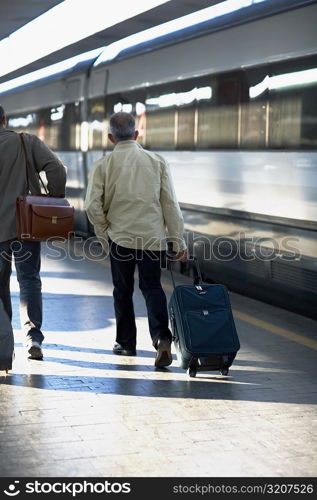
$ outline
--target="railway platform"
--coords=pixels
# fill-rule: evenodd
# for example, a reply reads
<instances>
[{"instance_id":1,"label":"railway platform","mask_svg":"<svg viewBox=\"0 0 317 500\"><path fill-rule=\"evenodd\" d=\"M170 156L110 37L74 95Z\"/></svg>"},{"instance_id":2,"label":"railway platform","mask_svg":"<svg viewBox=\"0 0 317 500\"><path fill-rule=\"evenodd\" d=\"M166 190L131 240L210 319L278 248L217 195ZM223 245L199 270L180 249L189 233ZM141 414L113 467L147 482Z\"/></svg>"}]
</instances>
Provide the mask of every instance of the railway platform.
<instances>
[{"instance_id":1,"label":"railway platform","mask_svg":"<svg viewBox=\"0 0 317 500\"><path fill-rule=\"evenodd\" d=\"M193 379L177 366L175 354L173 364L165 370L154 368L154 352L148 331L145 305L136 280L135 303L138 331L137 357L124 357L113 354L112 349L115 338L115 324L109 261L98 254L98 246L88 257L80 245L58 255L56 250L43 248L42 272L44 307L44 360L28 360L18 316L18 285L14 275L12 281L16 357L10 374L0 373L0 476L12 476L140 477L313 477L317 475L317 336L316 321L231 292L231 299L241 347L227 378L215 372L201 372ZM163 282L168 298L172 291L170 275L163 271ZM178 276L178 283L188 282L190 278Z\"/></svg>"}]
</instances>

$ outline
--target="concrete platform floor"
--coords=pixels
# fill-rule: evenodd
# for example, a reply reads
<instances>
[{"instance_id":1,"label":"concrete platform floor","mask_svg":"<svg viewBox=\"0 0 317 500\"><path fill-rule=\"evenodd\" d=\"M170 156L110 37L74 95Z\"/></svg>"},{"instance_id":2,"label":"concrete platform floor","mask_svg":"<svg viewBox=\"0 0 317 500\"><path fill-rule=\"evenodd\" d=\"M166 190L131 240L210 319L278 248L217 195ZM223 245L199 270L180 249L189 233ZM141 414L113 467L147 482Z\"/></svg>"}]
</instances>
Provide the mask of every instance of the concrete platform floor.
<instances>
[{"instance_id":1,"label":"concrete platform floor","mask_svg":"<svg viewBox=\"0 0 317 500\"><path fill-rule=\"evenodd\" d=\"M190 477L313 477L317 475L317 329L314 321L235 294L231 295L241 347L228 378L215 372L200 373L192 380L177 365L176 357L169 369L159 370L154 369L154 353L148 332L145 306L136 281L135 300L138 330L137 357L120 357L112 353L115 330L109 262L83 259L81 251L61 259L53 258L52 248L43 259L42 271L44 298L44 361L27 360L18 318L18 288L14 276L12 280L16 357L11 375L0 374L0 473L1 477L24 476L45 476ZM165 273L163 279L168 296L172 290L169 275Z\"/></svg>"}]
</instances>

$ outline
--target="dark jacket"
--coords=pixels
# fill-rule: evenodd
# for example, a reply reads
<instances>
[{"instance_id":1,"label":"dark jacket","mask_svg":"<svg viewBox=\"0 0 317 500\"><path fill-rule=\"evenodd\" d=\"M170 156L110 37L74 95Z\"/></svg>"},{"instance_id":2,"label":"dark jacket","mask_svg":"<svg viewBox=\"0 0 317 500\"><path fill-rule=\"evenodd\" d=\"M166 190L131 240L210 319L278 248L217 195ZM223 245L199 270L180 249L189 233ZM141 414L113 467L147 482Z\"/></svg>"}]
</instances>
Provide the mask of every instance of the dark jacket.
<instances>
[{"instance_id":1,"label":"dark jacket","mask_svg":"<svg viewBox=\"0 0 317 500\"><path fill-rule=\"evenodd\" d=\"M27 194L27 187L25 158L19 135L12 131L0 126L0 242L13 239L17 236L16 229L15 214L16 208L16 200L18 196ZM47 186L50 196L61 197L65 197L66 170L64 166L52 151L39 139L33 135L25 133L24 136L28 159L30 163L29 184L31 194L40 194L41 190L38 175L39 172L44 171L47 179Z\"/></svg>"}]
</instances>

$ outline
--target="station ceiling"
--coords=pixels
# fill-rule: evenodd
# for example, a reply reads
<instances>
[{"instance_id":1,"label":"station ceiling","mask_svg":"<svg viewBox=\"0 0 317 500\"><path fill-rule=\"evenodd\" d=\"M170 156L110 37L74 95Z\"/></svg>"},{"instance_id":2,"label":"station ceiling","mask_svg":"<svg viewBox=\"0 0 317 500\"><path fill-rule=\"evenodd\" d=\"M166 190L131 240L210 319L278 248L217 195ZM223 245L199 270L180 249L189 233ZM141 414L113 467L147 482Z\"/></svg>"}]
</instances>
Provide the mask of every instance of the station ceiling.
<instances>
[{"instance_id":1,"label":"station ceiling","mask_svg":"<svg viewBox=\"0 0 317 500\"><path fill-rule=\"evenodd\" d=\"M171 0L164 4L97 33L51 54L0 78L0 82L11 79L82 53L100 47L105 46L132 34L199 10L221 2L221 0ZM24 0L1 0L0 5L0 40L7 36L24 25L61 2L61 0ZM113 3L109 1L109 9ZM56 30L58 34L58 26Z\"/></svg>"},{"instance_id":2,"label":"station ceiling","mask_svg":"<svg viewBox=\"0 0 317 500\"><path fill-rule=\"evenodd\" d=\"M61 0L28 0L27 2L24 0L2 0L0 4L0 40L6 37L29 22L52 8L61 2Z\"/></svg>"}]
</instances>

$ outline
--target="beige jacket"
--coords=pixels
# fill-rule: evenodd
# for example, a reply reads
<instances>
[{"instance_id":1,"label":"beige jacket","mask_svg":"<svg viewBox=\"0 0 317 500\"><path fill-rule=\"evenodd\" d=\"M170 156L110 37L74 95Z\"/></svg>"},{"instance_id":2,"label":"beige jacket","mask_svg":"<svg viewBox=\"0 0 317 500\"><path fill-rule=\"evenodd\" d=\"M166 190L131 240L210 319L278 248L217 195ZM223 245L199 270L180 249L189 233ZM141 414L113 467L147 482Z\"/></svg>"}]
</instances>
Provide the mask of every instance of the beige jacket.
<instances>
[{"instance_id":1,"label":"beige jacket","mask_svg":"<svg viewBox=\"0 0 317 500\"><path fill-rule=\"evenodd\" d=\"M166 228L168 232L168 239L173 241L173 250L178 251L184 250L186 246L183 236L184 228L183 219L175 193L169 168L163 157L158 154L145 150L135 140L127 140L118 142L113 151L95 163L89 180L85 204L85 208L89 219L94 226L96 234L106 250L108 237L117 244L127 248L157 250L166 250Z\"/></svg>"},{"instance_id":2,"label":"beige jacket","mask_svg":"<svg viewBox=\"0 0 317 500\"><path fill-rule=\"evenodd\" d=\"M27 194L27 189L25 159L20 139L18 134L10 130L0 126L0 243L17 237L15 216L16 208L16 200L18 196ZM39 139L33 135L24 133L24 136L27 153L31 168L29 174L30 191L32 195L41 193L37 172L44 171L46 175L48 183L48 191L51 196L61 197L65 197L66 170L63 165L49 148Z\"/></svg>"}]
</instances>

